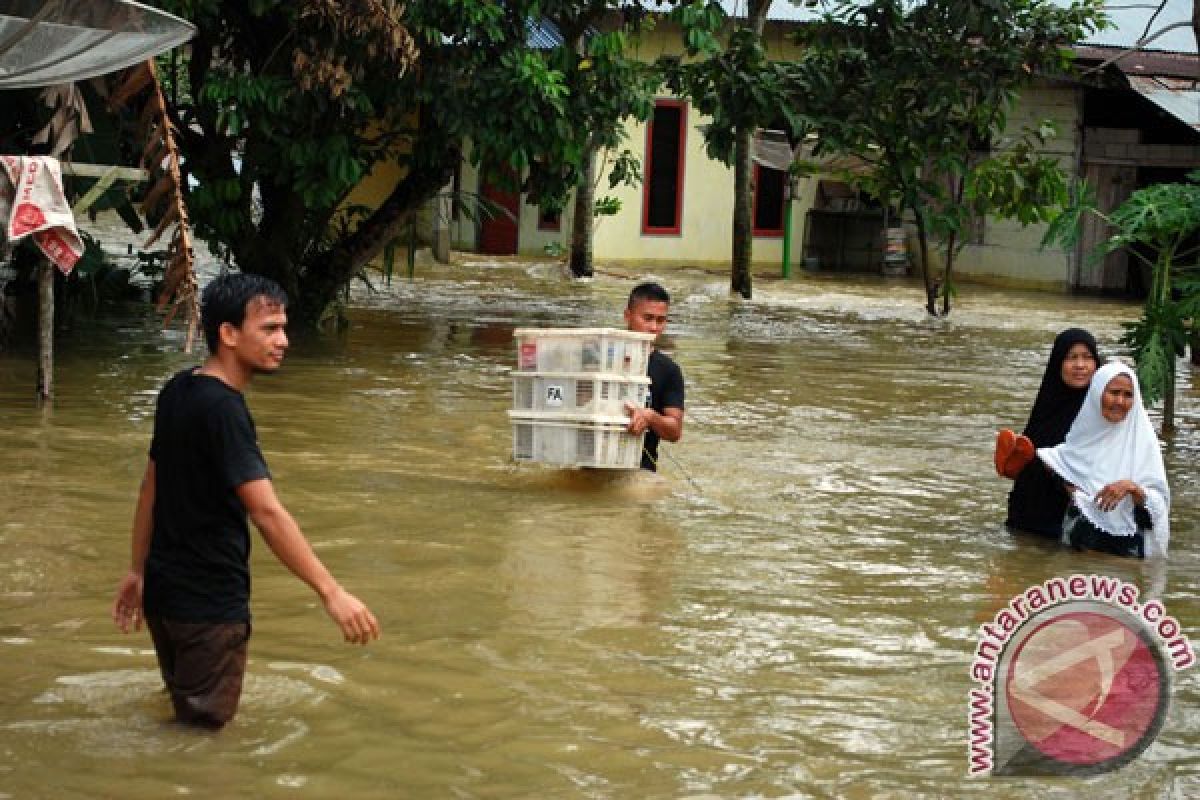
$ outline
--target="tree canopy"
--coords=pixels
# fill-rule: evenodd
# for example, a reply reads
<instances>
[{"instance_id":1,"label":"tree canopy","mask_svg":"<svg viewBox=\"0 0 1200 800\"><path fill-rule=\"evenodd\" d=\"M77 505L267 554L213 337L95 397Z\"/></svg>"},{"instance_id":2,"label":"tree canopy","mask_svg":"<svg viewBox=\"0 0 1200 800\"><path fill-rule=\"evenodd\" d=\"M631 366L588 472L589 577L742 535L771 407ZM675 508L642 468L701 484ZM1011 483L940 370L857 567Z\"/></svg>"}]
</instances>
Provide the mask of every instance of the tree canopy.
<instances>
[{"instance_id":1,"label":"tree canopy","mask_svg":"<svg viewBox=\"0 0 1200 800\"><path fill-rule=\"evenodd\" d=\"M644 106L644 73L621 58L623 25L640 17L640 6L613 0L516 1L500 4L477 0L426 0L406 6L388 0L165 0L161 6L196 23L199 29L175 75L169 110L180 134L192 187L189 200L198 235L214 243L240 268L277 278L293 298L293 315L302 323L313 323L326 313L341 288L397 235L412 212L449 182L467 144L474 163L510 166L534 201L557 205L578 180L588 144L618 144L620 119ZM347 194L377 163L394 160L404 166L404 175L376 209L347 209ZM556 19L568 37L581 29L589 34L586 48L533 46L529 26L544 18Z\"/></svg>"},{"instance_id":2,"label":"tree canopy","mask_svg":"<svg viewBox=\"0 0 1200 800\"><path fill-rule=\"evenodd\" d=\"M1077 0L1065 8L1043 0L991 0L977 3L960 0L872 0L863 3L839 1L820 23L802 27L798 37L807 50L800 67L806 114L819 136L818 153L852 153L871 163L871 171L854 179L886 205L913 213L918 233L929 313L948 313L953 287L950 269L970 212L1007 214L1027 222L1046 218L1043 210L1067 203L1065 177L1052 160L1039 156L1035 144L1053 131L1042 124L1019 135L1014 143L1004 139L1009 113L1019 91L1040 75L1060 75L1071 69L1071 45L1103 21L1102 0ZM928 238L933 235L945 243L944 273L936 279L930 268Z\"/></svg>"}]
</instances>

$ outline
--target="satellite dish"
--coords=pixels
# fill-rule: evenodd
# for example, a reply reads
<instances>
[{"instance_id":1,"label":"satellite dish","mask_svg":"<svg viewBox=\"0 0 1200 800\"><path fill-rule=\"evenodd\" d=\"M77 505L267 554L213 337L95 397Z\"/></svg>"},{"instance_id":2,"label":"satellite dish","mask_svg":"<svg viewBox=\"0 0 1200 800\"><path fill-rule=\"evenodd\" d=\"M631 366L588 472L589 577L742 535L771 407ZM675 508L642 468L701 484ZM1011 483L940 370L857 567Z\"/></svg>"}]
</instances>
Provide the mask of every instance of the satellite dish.
<instances>
[{"instance_id":1,"label":"satellite dish","mask_svg":"<svg viewBox=\"0 0 1200 800\"><path fill-rule=\"evenodd\" d=\"M192 37L196 30L192 24L166 13L131 0L0 0L0 89L20 89L69 83L120 70L178 46Z\"/></svg>"}]
</instances>

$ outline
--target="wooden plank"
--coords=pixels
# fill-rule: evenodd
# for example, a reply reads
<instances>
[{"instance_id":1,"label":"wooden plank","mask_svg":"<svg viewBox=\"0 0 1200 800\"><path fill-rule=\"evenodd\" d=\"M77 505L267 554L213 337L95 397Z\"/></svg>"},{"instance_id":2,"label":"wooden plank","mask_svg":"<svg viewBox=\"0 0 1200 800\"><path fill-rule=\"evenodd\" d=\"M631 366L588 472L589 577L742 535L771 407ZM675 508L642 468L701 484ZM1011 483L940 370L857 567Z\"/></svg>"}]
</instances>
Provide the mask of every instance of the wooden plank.
<instances>
[{"instance_id":1,"label":"wooden plank","mask_svg":"<svg viewBox=\"0 0 1200 800\"><path fill-rule=\"evenodd\" d=\"M54 309L54 265L45 259L41 259L38 281L39 315L38 313L39 347L37 382L37 400L39 405L45 405L52 400L54 390L53 385L54 360L53 353Z\"/></svg>"},{"instance_id":2,"label":"wooden plank","mask_svg":"<svg viewBox=\"0 0 1200 800\"><path fill-rule=\"evenodd\" d=\"M1098 259L1093 257L1100 245L1108 239L1110 232L1108 225L1094 215L1088 214L1083 220L1079 251L1080 269L1077 288L1088 290L1125 290L1128 280L1129 258L1127 251L1121 248ZM1125 201L1134 189L1136 182L1136 168L1132 166L1094 163L1091 159L1084 162L1084 179L1096 190L1098 210L1106 214L1114 210Z\"/></svg>"},{"instance_id":3,"label":"wooden plank","mask_svg":"<svg viewBox=\"0 0 1200 800\"><path fill-rule=\"evenodd\" d=\"M115 170L114 180L122 180L136 182L143 182L149 180L150 174L148 170L138 168L71 162L62 162L61 171L65 175L100 178L105 177L111 170Z\"/></svg>"},{"instance_id":4,"label":"wooden plank","mask_svg":"<svg viewBox=\"0 0 1200 800\"><path fill-rule=\"evenodd\" d=\"M76 217L82 214L117 180L117 173L122 167L113 166L99 179L87 193L76 202L72 208L72 212Z\"/></svg>"}]
</instances>

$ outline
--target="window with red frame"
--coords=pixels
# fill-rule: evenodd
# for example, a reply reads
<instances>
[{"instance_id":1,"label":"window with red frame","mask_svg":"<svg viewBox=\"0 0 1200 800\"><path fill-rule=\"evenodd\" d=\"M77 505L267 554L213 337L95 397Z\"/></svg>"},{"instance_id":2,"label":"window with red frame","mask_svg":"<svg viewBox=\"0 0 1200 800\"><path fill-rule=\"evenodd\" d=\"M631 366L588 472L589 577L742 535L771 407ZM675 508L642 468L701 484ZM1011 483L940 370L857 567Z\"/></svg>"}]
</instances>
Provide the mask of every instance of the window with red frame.
<instances>
[{"instance_id":1,"label":"window with red frame","mask_svg":"<svg viewBox=\"0 0 1200 800\"><path fill-rule=\"evenodd\" d=\"M754 172L753 215L753 236L782 236L784 231L785 195L787 175L784 171L768 168L756 164Z\"/></svg>"},{"instance_id":2,"label":"window with red frame","mask_svg":"<svg viewBox=\"0 0 1200 800\"><path fill-rule=\"evenodd\" d=\"M643 232L650 234L680 234L681 220L687 109L685 102L672 100L657 100L647 133L646 175L644 183Z\"/></svg>"}]
</instances>

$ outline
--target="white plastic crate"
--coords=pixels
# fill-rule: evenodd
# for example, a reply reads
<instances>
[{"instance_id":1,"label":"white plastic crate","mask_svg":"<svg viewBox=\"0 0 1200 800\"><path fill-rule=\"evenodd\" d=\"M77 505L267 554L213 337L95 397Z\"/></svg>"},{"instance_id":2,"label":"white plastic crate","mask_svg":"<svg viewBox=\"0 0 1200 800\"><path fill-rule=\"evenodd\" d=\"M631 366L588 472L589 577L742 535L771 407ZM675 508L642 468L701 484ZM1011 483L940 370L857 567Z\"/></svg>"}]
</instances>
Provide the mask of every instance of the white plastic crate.
<instances>
[{"instance_id":1,"label":"white plastic crate","mask_svg":"<svg viewBox=\"0 0 1200 800\"><path fill-rule=\"evenodd\" d=\"M513 433L513 457L518 462L537 462L551 465L613 469L638 469L640 465L644 434L635 436L626 432L625 424L620 418L597 415L591 417L581 416L574 419L531 412L509 412Z\"/></svg>"},{"instance_id":2,"label":"white plastic crate","mask_svg":"<svg viewBox=\"0 0 1200 800\"><path fill-rule=\"evenodd\" d=\"M629 403L636 407L644 407L649 393L650 378L586 373L533 373L514 371L512 375L513 385L513 410L611 416L618 417L625 415L625 404Z\"/></svg>"},{"instance_id":3,"label":"white plastic crate","mask_svg":"<svg viewBox=\"0 0 1200 800\"><path fill-rule=\"evenodd\" d=\"M571 373L590 372L642 377L646 375L648 361L655 335L611 328L581 329L524 328L515 330L518 371Z\"/></svg>"}]
</instances>

